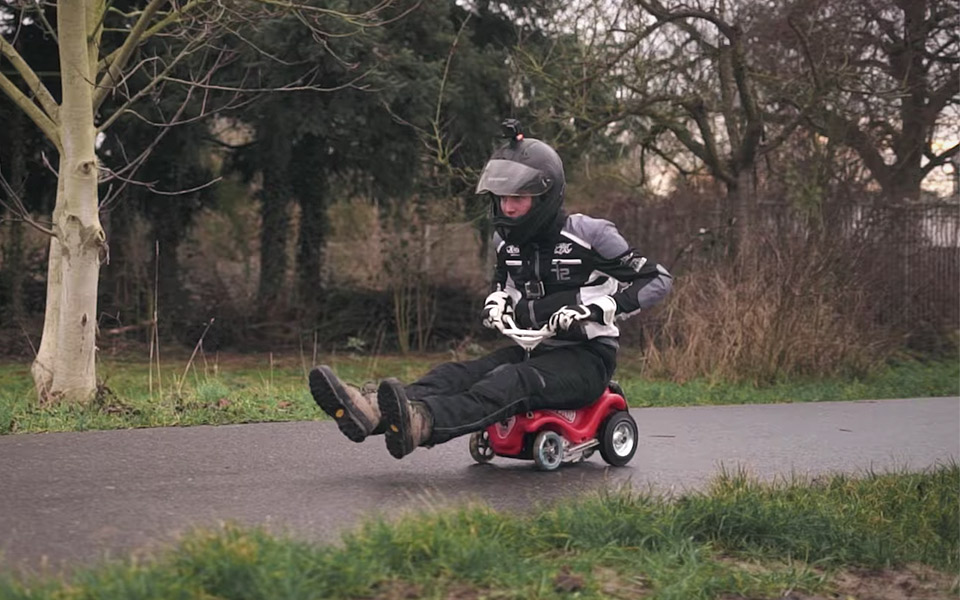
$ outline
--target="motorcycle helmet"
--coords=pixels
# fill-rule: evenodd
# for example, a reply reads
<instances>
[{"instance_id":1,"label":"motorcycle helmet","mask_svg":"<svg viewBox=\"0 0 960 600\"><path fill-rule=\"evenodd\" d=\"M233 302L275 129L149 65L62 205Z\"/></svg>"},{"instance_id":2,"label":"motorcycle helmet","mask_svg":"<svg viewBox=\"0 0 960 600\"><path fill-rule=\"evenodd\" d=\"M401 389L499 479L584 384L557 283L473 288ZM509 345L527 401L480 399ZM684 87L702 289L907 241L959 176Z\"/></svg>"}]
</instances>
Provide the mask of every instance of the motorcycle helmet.
<instances>
[{"instance_id":1,"label":"motorcycle helmet","mask_svg":"<svg viewBox=\"0 0 960 600\"><path fill-rule=\"evenodd\" d=\"M476 190L477 194L488 193L492 195L493 215L493 225L504 240L510 243L522 244L532 239L555 222L560 214L564 198L565 178L561 159L553 148L540 140L524 137L518 121L509 118L502 124L508 143L494 151L483 169ZM519 218L508 218L500 209L500 197L510 195L533 195L533 204L529 212Z\"/></svg>"}]
</instances>

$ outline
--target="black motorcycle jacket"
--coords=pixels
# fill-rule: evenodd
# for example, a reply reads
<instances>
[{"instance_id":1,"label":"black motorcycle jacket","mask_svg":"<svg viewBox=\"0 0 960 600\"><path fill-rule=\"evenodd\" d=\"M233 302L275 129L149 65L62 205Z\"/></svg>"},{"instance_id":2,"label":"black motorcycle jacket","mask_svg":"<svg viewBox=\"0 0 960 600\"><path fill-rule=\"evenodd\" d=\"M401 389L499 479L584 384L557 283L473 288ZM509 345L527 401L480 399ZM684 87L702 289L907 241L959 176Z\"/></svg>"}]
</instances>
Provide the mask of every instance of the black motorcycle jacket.
<instances>
[{"instance_id":1,"label":"black motorcycle jacket","mask_svg":"<svg viewBox=\"0 0 960 600\"><path fill-rule=\"evenodd\" d=\"M612 222L579 214L573 214L559 220L556 227L521 245L508 243L495 233L496 263L493 283L511 297L518 326L522 328L538 328L546 324L552 314L565 305L602 305L609 309L613 298L617 320L625 319L660 302L672 289L672 277L666 269L629 246ZM588 321L575 331L559 333L557 338L546 341L556 343L594 339L616 346L620 331L616 324Z\"/></svg>"}]
</instances>

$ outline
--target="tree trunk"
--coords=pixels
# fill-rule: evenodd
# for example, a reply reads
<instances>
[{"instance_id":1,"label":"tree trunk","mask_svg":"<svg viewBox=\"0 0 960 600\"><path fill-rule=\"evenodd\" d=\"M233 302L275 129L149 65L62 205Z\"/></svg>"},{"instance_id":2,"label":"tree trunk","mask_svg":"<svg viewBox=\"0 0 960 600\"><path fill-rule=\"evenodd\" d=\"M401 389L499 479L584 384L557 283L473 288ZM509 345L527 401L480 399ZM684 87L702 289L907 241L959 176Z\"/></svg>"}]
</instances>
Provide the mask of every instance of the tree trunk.
<instances>
[{"instance_id":1,"label":"tree trunk","mask_svg":"<svg viewBox=\"0 0 960 600\"><path fill-rule=\"evenodd\" d=\"M901 131L893 146L897 162L893 165L890 189L885 190L892 202L917 202L920 197L923 177L922 162L928 136L933 123L927 107L929 92L927 88L925 59L926 25L926 1L911 0L898 2L903 13L903 44L902 53L896 57L897 71L902 73L901 83L904 87L900 100Z\"/></svg>"},{"instance_id":2,"label":"tree trunk","mask_svg":"<svg viewBox=\"0 0 960 600\"><path fill-rule=\"evenodd\" d=\"M155 239L159 242L160 250L157 267L157 299L160 305L156 309L161 323L174 323L183 320L183 315L189 314L189 304L183 292L181 280L181 267L178 255L179 248L189 225L189 215L185 210L174 210L157 211L150 214ZM206 322L213 315L201 314L195 316L197 323ZM148 286L152 288L154 281Z\"/></svg>"},{"instance_id":3,"label":"tree trunk","mask_svg":"<svg viewBox=\"0 0 960 600\"><path fill-rule=\"evenodd\" d=\"M131 237L140 233L134 230L134 217L136 213L134 198L128 196L124 201L117 203L104 217L103 225L111 241L112 253L109 269L105 269L101 275L99 301L101 313L120 315L120 322L110 324L116 326L148 319L147 313L148 309L144 301L148 294L145 265L135 264L133 258L140 255L130 251L130 247L139 241Z\"/></svg>"},{"instance_id":4,"label":"tree trunk","mask_svg":"<svg viewBox=\"0 0 960 600\"><path fill-rule=\"evenodd\" d=\"M96 64L91 64L91 44L97 43L90 32L98 25L87 21L99 13L86 2L73 1L59 3L57 14L63 100L60 109L60 135L63 148L59 163L58 195L53 217L54 236L51 240L48 276L46 316L40 350L31 370L41 401L88 401L96 392L95 354L96 348L97 291L101 254L106 248L106 237L98 217L97 162L95 151L96 130L93 119L93 82L96 76Z\"/></svg>"},{"instance_id":5,"label":"tree trunk","mask_svg":"<svg viewBox=\"0 0 960 600\"><path fill-rule=\"evenodd\" d=\"M263 189L260 195L262 203L261 210L262 218L260 260L260 278L258 292L258 304L261 316L268 318L280 308L278 301L282 296L286 278L287 260L286 250L290 219L288 211L288 206L291 194L286 183L288 164L280 171L270 168L265 171Z\"/></svg>"},{"instance_id":6,"label":"tree trunk","mask_svg":"<svg viewBox=\"0 0 960 600\"><path fill-rule=\"evenodd\" d=\"M751 170L742 170L737 173L735 182L727 182L727 213L729 221L732 221L729 233L728 251L731 257L736 256L741 257L750 253L750 249L753 247L757 232L757 206L754 177Z\"/></svg>"},{"instance_id":7,"label":"tree trunk","mask_svg":"<svg viewBox=\"0 0 960 600\"><path fill-rule=\"evenodd\" d=\"M329 227L327 212L327 197L328 189L324 167L316 162L323 160L319 140L311 136L298 146L297 158L293 163L293 175L301 210L301 216L299 232L297 269L298 273L298 296L303 323L313 326L319 316L322 297L320 291L322 284L321 275L326 237Z\"/></svg>"},{"instance_id":8,"label":"tree trunk","mask_svg":"<svg viewBox=\"0 0 960 600\"><path fill-rule=\"evenodd\" d=\"M55 236L50 239L48 254L46 297L44 324L39 350L31 368L31 372L41 404L51 399L55 364L57 356L59 324L61 309L63 284L62 286L63 274L61 269L62 255L60 240ZM61 222L59 216L62 211L65 178L61 176L58 180L57 194L53 216L54 224Z\"/></svg>"},{"instance_id":9,"label":"tree trunk","mask_svg":"<svg viewBox=\"0 0 960 600\"><path fill-rule=\"evenodd\" d=\"M8 322L15 323L20 322L23 316L23 288L24 274L23 243L24 223L12 222L11 227L11 236L5 250L7 257L5 268L9 274L9 304L7 310ZM25 162L25 157L27 152L23 128L24 114L15 110L11 116L10 129L11 153L10 184L16 193L22 198L26 186L27 172Z\"/></svg>"},{"instance_id":10,"label":"tree trunk","mask_svg":"<svg viewBox=\"0 0 960 600\"><path fill-rule=\"evenodd\" d=\"M5 249L7 260L5 268L9 275L9 303L6 311L8 323L20 323L24 315L23 292L24 271L25 267L23 256L23 223L13 222L10 228L11 237Z\"/></svg>"},{"instance_id":11,"label":"tree trunk","mask_svg":"<svg viewBox=\"0 0 960 600\"><path fill-rule=\"evenodd\" d=\"M260 233L260 282L257 292L257 304L263 317L269 318L282 308L281 303L287 272L287 237L290 233L290 215L289 211L290 199L289 172L290 166L289 153L273 153L273 160L264 166L263 177L263 188L260 192L260 214L261 218Z\"/></svg>"}]
</instances>

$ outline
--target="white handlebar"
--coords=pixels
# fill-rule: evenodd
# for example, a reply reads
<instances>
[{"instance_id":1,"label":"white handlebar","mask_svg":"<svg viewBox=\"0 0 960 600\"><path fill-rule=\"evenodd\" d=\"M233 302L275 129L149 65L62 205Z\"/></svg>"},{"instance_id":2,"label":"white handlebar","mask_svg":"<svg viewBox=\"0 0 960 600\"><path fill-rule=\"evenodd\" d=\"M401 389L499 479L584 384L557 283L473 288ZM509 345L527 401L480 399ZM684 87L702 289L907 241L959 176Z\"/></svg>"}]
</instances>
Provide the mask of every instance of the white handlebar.
<instances>
[{"instance_id":1,"label":"white handlebar","mask_svg":"<svg viewBox=\"0 0 960 600\"><path fill-rule=\"evenodd\" d=\"M543 340L555 335L555 333L546 326L539 329L519 329L512 316L508 314L503 316L502 320L506 326L502 331L503 334L509 337L519 345L529 352L533 350Z\"/></svg>"}]
</instances>

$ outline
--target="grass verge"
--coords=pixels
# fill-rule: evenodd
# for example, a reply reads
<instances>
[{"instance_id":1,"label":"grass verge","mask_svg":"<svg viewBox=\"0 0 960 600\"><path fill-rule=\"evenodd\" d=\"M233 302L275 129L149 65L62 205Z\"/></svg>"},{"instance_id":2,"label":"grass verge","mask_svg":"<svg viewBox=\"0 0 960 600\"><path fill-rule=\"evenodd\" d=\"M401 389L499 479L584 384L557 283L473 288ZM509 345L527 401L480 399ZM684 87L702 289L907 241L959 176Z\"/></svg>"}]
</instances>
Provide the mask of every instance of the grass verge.
<instances>
[{"instance_id":1,"label":"grass verge","mask_svg":"<svg viewBox=\"0 0 960 600\"><path fill-rule=\"evenodd\" d=\"M243 356L192 364L189 369L172 365L164 369L162 379L148 376L149 368L143 361L105 360L98 370L104 381L97 399L89 404L38 406L34 399L27 365L0 365L0 434L197 425L320 419L322 415L308 395L306 380L307 367L300 358ZM640 363L623 360L617 376L632 407L843 400L960 395L960 366L955 358L930 362L901 362L864 379L787 380L767 387L700 380L683 383L647 380L642 377ZM332 365L345 381L359 383L392 375L409 382L449 356L440 355L364 357L343 355L321 357L321 361Z\"/></svg>"},{"instance_id":2,"label":"grass verge","mask_svg":"<svg viewBox=\"0 0 960 600\"><path fill-rule=\"evenodd\" d=\"M761 484L740 473L725 473L706 491L671 500L630 491L608 491L518 517L475 506L409 516L394 522L372 521L344 537L340 546L319 546L236 526L194 532L168 551L143 562L116 562L75 572L68 578L20 578L0 573L0 599L160 599L189 598L255 599L346 598L612 598L695 599L846 597L864 591L877 600L913 598L948 599L959 591L955 575L960 564L960 520L956 492L960 484L960 468L953 463L919 474L869 474L860 478L837 476L817 481L795 480Z\"/></svg>"},{"instance_id":3,"label":"grass verge","mask_svg":"<svg viewBox=\"0 0 960 600\"><path fill-rule=\"evenodd\" d=\"M763 387L745 383L736 384L698 379L683 383L652 381L628 375L624 380L624 391L633 406L674 406L829 401L949 396L960 396L960 358L953 357L934 361L911 360L892 363L882 370L860 378L841 379L837 378L811 378L782 381Z\"/></svg>"}]
</instances>

